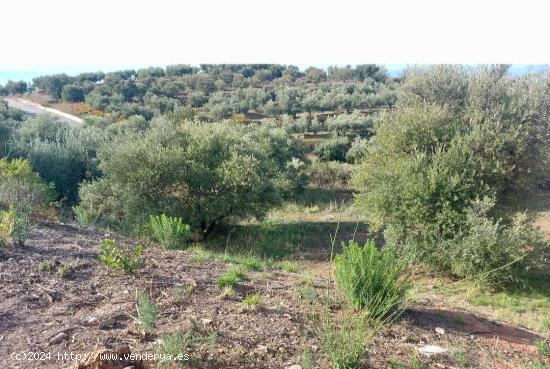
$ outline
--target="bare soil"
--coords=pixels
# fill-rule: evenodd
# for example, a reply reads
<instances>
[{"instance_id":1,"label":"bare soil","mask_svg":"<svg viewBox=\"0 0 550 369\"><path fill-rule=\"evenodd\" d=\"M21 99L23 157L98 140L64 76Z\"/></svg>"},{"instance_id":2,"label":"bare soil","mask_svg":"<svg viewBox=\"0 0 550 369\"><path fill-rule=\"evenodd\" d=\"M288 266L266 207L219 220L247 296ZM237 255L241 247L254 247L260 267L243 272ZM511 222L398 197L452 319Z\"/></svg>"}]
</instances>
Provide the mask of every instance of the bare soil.
<instances>
[{"instance_id":1,"label":"bare soil","mask_svg":"<svg viewBox=\"0 0 550 369\"><path fill-rule=\"evenodd\" d=\"M215 333L217 337L214 345L203 344L190 352L192 368L286 368L298 364L305 349L312 352L316 368L331 368L308 316L308 305L295 290L304 282L301 274L272 270L261 272L247 272L247 279L237 287L235 296L226 299L216 281L217 277L233 266L215 261L195 262L191 251L170 251L151 246L146 248L143 266L134 275L113 270L98 262L98 242L104 238L115 238L121 242L136 245L134 241L92 230L84 230L66 225L43 224L34 230L25 248L9 248L0 250L0 368L62 368L77 367L82 369L131 368L154 368L154 362L137 360L108 366L97 360L97 353L102 350L140 354L153 353L161 337L179 328L188 329L191 320L198 322L205 334ZM416 357L428 368L463 368L466 356L468 368L526 368L534 359L550 364L535 348L534 343L540 337L534 332L476 315L457 306L451 306L439 297L425 299L406 311L400 320L376 339L365 360L364 368L393 368L388 361L392 358L409 364ZM161 313L153 334L142 335L136 324L136 291L149 292ZM309 269L314 277L313 285L321 294L326 286L327 263L305 260L300 265L300 269ZM37 270L44 261L73 266L74 271L64 278L53 272ZM450 350L446 353L425 358L416 351L423 344L437 345ZM264 302L263 307L256 309L246 308L241 299L252 293L260 293ZM18 360L13 354L49 352L52 358L41 360ZM89 356L78 364L74 358L57 356L71 353ZM445 334L436 333L435 327L444 328Z\"/></svg>"}]
</instances>

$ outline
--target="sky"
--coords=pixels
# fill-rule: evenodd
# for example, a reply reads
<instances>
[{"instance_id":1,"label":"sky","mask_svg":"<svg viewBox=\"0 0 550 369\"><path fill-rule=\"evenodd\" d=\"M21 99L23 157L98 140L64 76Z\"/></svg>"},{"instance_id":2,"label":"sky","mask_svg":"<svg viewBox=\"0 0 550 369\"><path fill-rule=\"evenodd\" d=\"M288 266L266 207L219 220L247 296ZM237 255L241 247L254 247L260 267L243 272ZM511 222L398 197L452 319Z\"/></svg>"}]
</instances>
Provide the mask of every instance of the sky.
<instances>
[{"instance_id":1,"label":"sky","mask_svg":"<svg viewBox=\"0 0 550 369\"><path fill-rule=\"evenodd\" d=\"M397 65L435 63L468 63L546 64L550 62L550 48L545 47L550 27L542 2L534 0L511 1L475 0L391 0L379 1L365 0L313 1L279 0L275 2L264 0L209 0L193 1L171 0L139 1L117 0L19 0L0 2L0 71L66 72L70 74L85 70L109 70L181 63L272 63L321 66L371 63Z\"/></svg>"}]
</instances>

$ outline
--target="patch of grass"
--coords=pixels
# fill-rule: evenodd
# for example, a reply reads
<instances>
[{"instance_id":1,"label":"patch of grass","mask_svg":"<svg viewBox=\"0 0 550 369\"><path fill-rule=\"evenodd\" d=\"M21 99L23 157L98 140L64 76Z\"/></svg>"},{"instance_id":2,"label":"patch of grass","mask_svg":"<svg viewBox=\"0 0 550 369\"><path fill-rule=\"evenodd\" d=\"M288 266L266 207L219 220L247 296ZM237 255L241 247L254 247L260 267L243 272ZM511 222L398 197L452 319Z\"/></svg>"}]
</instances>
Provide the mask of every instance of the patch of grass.
<instances>
[{"instance_id":1,"label":"patch of grass","mask_svg":"<svg viewBox=\"0 0 550 369\"><path fill-rule=\"evenodd\" d=\"M57 275L61 278L68 278L75 273L76 269L73 265L67 264L62 264L57 270Z\"/></svg>"},{"instance_id":2,"label":"patch of grass","mask_svg":"<svg viewBox=\"0 0 550 369\"><path fill-rule=\"evenodd\" d=\"M155 348L155 353L162 358L166 358L171 357L171 360L166 360L157 362L157 368L162 369L168 369L176 366L180 368L190 365L192 361L191 352L197 345L204 344L214 345L216 341L217 335L213 333L208 334L201 330L200 326L196 321L192 320L190 329L186 331L180 329L175 331L170 334L161 337L160 343Z\"/></svg>"},{"instance_id":3,"label":"patch of grass","mask_svg":"<svg viewBox=\"0 0 550 369\"><path fill-rule=\"evenodd\" d=\"M279 264L279 268L284 271L290 273L297 273L298 271L298 267L292 262L288 261L284 261Z\"/></svg>"},{"instance_id":4,"label":"patch of grass","mask_svg":"<svg viewBox=\"0 0 550 369\"><path fill-rule=\"evenodd\" d=\"M41 272L52 272L56 271L60 263L56 260L57 261L48 261L40 263L38 265L37 270Z\"/></svg>"},{"instance_id":5,"label":"patch of grass","mask_svg":"<svg viewBox=\"0 0 550 369\"><path fill-rule=\"evenodd\" d=\"M520 287L507 290L501 290L496 292L485 288L481 288L470 291L466 294L455 294L452 298L465 300L471 304L491 309L491 313L495 315L498 319L506 320L526 327L545 334L550 333L550 273L541 271L527 273L525 277L525 285Z\"/></svg>"},{"instance_id":6,"label":"patch of grass","mask_svg":"<svg viewBox=\"0 0 550 369\"><path fill-rule=\"evenodd\" d=\"M236 294L235 290L231 287L224 287L224 289L221 296L225 299L229 299L234 298Z\"/></svg>"},{"instance_id":7,"label":"patch of grass","mask_svg":"<svg viewBox=\"0 0 550 369\"><path fill-rule=\"evenodd\" d=\"M328 313L323 313L320 320L318 335L322 342L324 349L330 360L334 369L353 369L360 368L363 357L366 351L367 344L371 342L373 338L373 331L369 329L368 318L363 314L350 311L342 311L338 314L332 316Z\"/></svg>"},{"instance_id":8,"label":"patch of grass","mask_svg":"<svg viewBox=\"0 0 550 369\"><path fill-rule=\"evenodd\" d=\"M548 339L544 340L541 339L536 342L535 343L536 346L539 353L544 356L549 357L550 357L550 341L549 343Z\"/></svg>"},{"instance_id":9,"label":"patch of grass","mask_svg":"<svg viewBox=\"0 0 550 369\"><path fill-rule=\"evenodd\" d=\"M314 288L310 287L299 287L297 290L299 296L303 299L310 303L310 304L316 301L318 297L317 292Z\"/></svg>"},{"instance_id":10,"label":"patch of grass","mask_svg":"<svg viewBox=\"0 0 550 369\"><path fill-rule=\"evenodd\" d=\"M56 260L57 261L49 261L40 263L37 268L39 272L44 272L51 273L55 272L61 278L67 278L71 276L76 270L76 266L69 264L63 264Z\"/></svg>"},{"instance_id":11,"label":"patch of grass","mask_svg":"<svg viewBox=\"0 0 550 369\"><path fill-rule=\"evenodd\" d=\"M422 362L419 358L415 356L416 357L411 358L408 363L402 361L394 357L387 359L387 362L390 368L391 369L421 369L425 368L424 364Z\"/></svg>"},{"instance_id":12,"label":"patch of grass","mask_svg":"<svg viewBox=\"0 0 550 369\"><path fill-rule=\"evenodd\" d=\"M137 295L137 311L140 329L144 332L150 332L155 326L160 312L147 294L140 292Z\"/></svg>"},{"instance_id":13,"label":"patch of grass","mask_svg":"<svg viewBox=\"0 0 550 369\"><path fill-rule=\"evenodd\" d=\"M243 304L248 307L254 309L258 309L262 307L263 305L263 300L260 294L254 293L256 294L247 295L243 300Z\"/></svg>"},{"instance_id":14,"label":"patch of grass","mask_svg":"<svg viewBox=\"0 0 550 369\"><path fill-rule=\"evenodd\" d=\"M467 351L462 348L461 348L451 352L451 356L456 363L461 367L459 368L468 368L470 364L469 358L467 352Z\"/></svg>"},{"instance_id":15,"label":"patch of grass","mask_svg":"<svg viewBox=\"0 0 550 369\"><path fill-rule=\"evenodd\" d=\"M90 211L80 206L76 206L72 208L76 220L81 226L86 227L93 227L98 221L100 214L100 212Z\"/></svg>"},{"instance_id":16,"label":"patch of grass","mask_svg":"<svg viewBox=\"0 0 550 369\"><path fill-rule=\"evenodd\" d=\"M241 264L242 265L248 270L253 271L258 271L258 272L263 270L263 265L262 261L258 258L253 256L249 256L242 259Z\"/></svg>"},{"instance_id":17,"label":"patch of grass","mask_svg":"<svg viewBox=\"0 0 550 369\"><path fill-rule=\"evenodd\" d=\"M183 298L183 289L181 285L177 285L173 287L172 290L173 297L175 301L181 301Z\"/></svg>"},{"instance_id":18,"label":"patch of grass","mask_svg":"<svg viewBox=\"0 0 550 369\"><path fill-rule=\"evenodd\" d=\"M300 359L300 363L301 369L313 369L313 355L311 350L307 347L306 347L302 353Z\"/></svg>"},{"instance_id":19,"label":"patch of grass","mask_svg":"<svg viewBox=\"0 0 550 369\"><path fill-rule=\"evenodd\" d=\"M390 369L407 369L407 364L396 358L392 357L387 359L387 364L389 365Z\"/></svg>"},{"instance_id":20,"label":"patch of grass","mask_svg":"<svg viewBox=\"0 0 550 369\"><path fill-rule=\"evenodd\" d=\"M218 277L217 282L218 286L223 287L236 287L241 281L245 279L245 275L243 271L237 268L234 268L227 271Z\"/></svg>"},{"instance_id":21,"label":"patch of grass","mask_svg":"<svg viewBox=\"0 0 550 369\"><path fill-rule=\"evenodd\" d=\"M307 271L302 274L300 284L311 287L314 286L315 279L313 274L311 272Z\"/></svg>"},{"instance_id":22,"label":"patch of grass","mask_svg":"<svg viewBox=\"0 0 550 369\"><path fill-rule=\"evenodd\" d=\"M190 259L192 263L201 264L213 258L213 257L212 253L204 249L203 247L194 245L196 246L191 247L192 255Z\"/></svg>"},{"instance_id":23,"label":"patch of grass","mask_svg":"<svg viewBox=\"0 0 550 369\"><path fill-rule=\"evenodd\" d=\"M536 360L530 363L529 362L527 369L550 369L550 364L545 363L538 361L540 360Z\"/></svg>"}]
</instances>

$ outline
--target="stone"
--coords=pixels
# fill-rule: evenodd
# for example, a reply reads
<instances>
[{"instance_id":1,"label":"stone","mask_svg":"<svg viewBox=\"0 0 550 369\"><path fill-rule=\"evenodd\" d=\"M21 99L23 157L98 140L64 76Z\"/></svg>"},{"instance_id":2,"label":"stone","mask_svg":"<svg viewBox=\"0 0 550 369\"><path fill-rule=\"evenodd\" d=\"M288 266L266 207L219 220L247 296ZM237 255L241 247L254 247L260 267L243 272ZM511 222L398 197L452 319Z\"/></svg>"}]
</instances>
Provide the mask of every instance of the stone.
<instances>
[{"instance_id":1,"label":"stone","mask_svg":"<svg viewBox=\"0 0 550 369\"><path fill-rule=\"evenodd\" d=\"M419 347L416 349L422 354L428 357L433 356L431 355L441 354L447 352L447 350L441 347L434 345L427 345Z\"/></svg>"},{"instance_id":2,"label":"stone","mask_svg":"<svg viewBox=\"0 0 550 369\"><path fill-rule=\"evenodd\" d=\"M62 333L59 333L51 339L48 343L48 345L53 345L58 344L62 342L69 337L68 336L66 333L60 332Z\"/></svg>"}]
</instances>

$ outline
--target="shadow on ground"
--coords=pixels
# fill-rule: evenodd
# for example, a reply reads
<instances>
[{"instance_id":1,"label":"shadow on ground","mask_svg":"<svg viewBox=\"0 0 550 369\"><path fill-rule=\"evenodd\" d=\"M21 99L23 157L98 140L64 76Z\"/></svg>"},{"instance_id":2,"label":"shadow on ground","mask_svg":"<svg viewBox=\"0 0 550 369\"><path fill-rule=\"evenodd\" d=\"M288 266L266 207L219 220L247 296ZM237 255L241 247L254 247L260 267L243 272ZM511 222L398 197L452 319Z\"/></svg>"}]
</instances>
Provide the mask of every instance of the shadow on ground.
<instances>
[{"instance_id":1,"label":"shadow on ground","mask_svg":"<svg viewBox=\"0 0 550 369\"><path fill-rule=\"evenodd\" d=\"M536 334L530 331L504 323L498 322L466 312L458 311L451 311L435 308L423 308L410 308L403 316L411 320L414 325L428 329L432 331L437 327L443 328L448 332L460 333L466 335L493 337L512 343L532 344L541 338Z\"/></svg>"}]
</instances>

